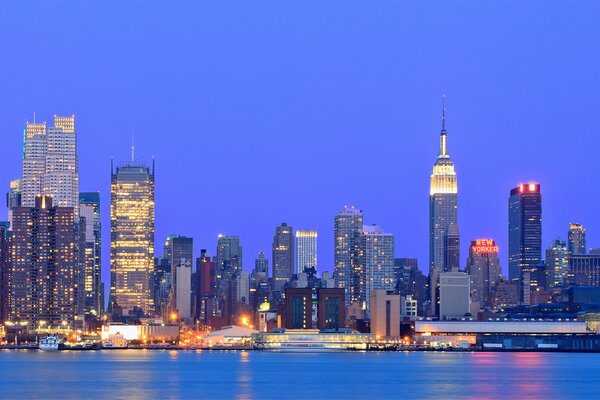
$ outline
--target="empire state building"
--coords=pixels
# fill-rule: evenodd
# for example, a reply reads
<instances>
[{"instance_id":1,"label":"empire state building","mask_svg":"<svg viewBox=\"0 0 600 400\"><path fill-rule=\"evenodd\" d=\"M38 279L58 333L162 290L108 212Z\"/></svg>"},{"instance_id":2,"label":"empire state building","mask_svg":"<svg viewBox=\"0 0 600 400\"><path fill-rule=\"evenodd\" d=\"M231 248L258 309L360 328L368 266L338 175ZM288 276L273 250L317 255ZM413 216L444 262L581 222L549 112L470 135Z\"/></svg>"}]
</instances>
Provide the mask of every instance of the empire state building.
<instances>
[{"instance_id":1,"label":"empire state building","mask_svg":"<svg viewBox=\"0 0 600 400\"><path fill-rule=\"evenodd\" d=\"M453 163L448 153L447 144L447 132L445 128L445 109L442 111L442 129L440 135L440 145L439 154L434 166L430 181L430 268L429 266L431 312L437 314L439 279L440 272L458 271L460 258L459 251L458 212L458 197L457 178Z\"/></svg>"}]
</instances>

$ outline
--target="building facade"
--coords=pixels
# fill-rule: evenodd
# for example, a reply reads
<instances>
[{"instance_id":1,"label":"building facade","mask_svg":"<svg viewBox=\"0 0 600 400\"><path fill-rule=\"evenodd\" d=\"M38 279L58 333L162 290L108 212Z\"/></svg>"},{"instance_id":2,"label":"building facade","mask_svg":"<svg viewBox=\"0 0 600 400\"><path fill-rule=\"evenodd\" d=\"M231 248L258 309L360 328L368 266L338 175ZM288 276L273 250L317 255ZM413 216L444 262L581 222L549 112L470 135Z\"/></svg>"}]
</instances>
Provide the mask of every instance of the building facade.
<instances>
[{"instance_id":1,"label":"building facade","mask_svg":"<svg viewBox=\"0 0 600 400\"><path fill-rule=\"evenodd\" d=\"M440 274L440 292L439 315L440 320L447 319L462 318L470 313L470 279L468 274L461 272L445 272Z\"/></svg>"},{"instance_id":2,"label":"building facade","mask_svg":"<svg viewBox=\"0 0 600 400\"><path fill-rule=\"evenodd\" d=\"M131 311L135 308L140 309L146 315L152 315L156 312L152 290L153 286L154 261L155 205L155 185L154 164L151 168L133 163L118 167L114 170L111 165L111 267L111 302L116 302L124 311Z\"/></svg>"},{"instance_id":3,"label":"building facade","mask_svg":"<svg viewBox=\"0 0 600 400\"><path fill-rule=\"evenodd\" d=\"M280 289L289 281L294 273L294 243L293 228L285 223L282 223L280 226L276 227L272 247L273 278L275 286Z\"/></svg>"},{"instance_id":4,"label":"building facade","mask_svg":"<svg viewBox=\"0 0 600 400\"><path fill-rule=\"evenodd\" d=\"M383 290L375 290L371 292L371 331L377 338L392 337L400 337L401 295L392 292Z\"/></svg>"},{"instance_id":5,"label":"building facade","mask_svg":"<svg viewBox=\"0 0 600 400\"><path fill-rule=\"evenodd\" d=\"M568 238L568 250L569 254L576 255L583 255L587 253L586 242L586 230L581 224L577 223L572 223L569 225Z\"/></svg>"},{"instance_id":6,"label":"building facade","mask_svg":"<svg viewBox=\"0 0 600 400\"><path fill-rule=\"evenodd\" d=\"M81 244L80 252L83 256L83 260L80 260L79 271L82 275L80 281L83 285L83 311L87 318L99 318L105 309L102 303L101 276L101 249L102 245L101 236L100 201L100 192L84 192L79 194L79 210L80 224L84 230L84 237Z\"/></svg>"},{"instance_id":7,"label":"building facade","mask_svg":"<svg viewBox=\"0 0 600 400\"><path fill-rule=\"evenodd\" d=\"M460 259L459 250L459 246L456 246L456 242L460 243L458 235L458 192L457 177L452 160L449 155L447 145L447 132L445 128L445 112L442 114L442 129L440 135L440 145L439 154L433 168L433 172L430 178L429 248L430 252L429 272L430 286L431 312L435 312L438 297L439 281L439 273L446 271L450 271L452 267L447 262L454 264ZM448 244L454 245L452 251L449 251ZM453 232L449 232L450 226L455 226Z\"/></svg>"},{"instance_id":8,"label":"building facade","mask_svg":"<svg viewBox=\"0 0 600 400\"><path fill-rule=\"evenodd\" d=\"M568 277L569 265L568 261L569 253L567 249L567 243L563 240L557 239L552 242L551 246L546 249L547 286L551 287L555 287L564 285Z\"/></svg>"},{"instance_id":9,"label":"building facade","mask_svg":"<svg viewBox=\"0 0 600 400\"><path fill-rule=\"evenodd\" d=\"M295 235L296 237L296 274L303 272L304 268L317 267L317 231L313 230L297 230Z\"/></svg>"},{"instance_id":10,"label":"building facade","mask_svg":"<svg viewBox=\"0 0 600 400\"><path fill-rule=\"evenodd\" d=\"M498 247L493 239L478 239L470 242L469 255L465 272L469 274L470 280L471 300L479 302L480 307L493 307L493 295L494 289L501 278L501 267L498 255Z\"/></svg>"},{"instance_id":11,"label":"building facade","mask_svg":"<svg viewBox=\"0 0 600 400\"><path fill-rule=\"evenodd\" d=\"M364 265L364 278L360 279L364 282L364 286L360 287L358 301L366 303L366 311L370 310L371 291L377 290L392 291L396 285L394 269L394 235L385 232L377 225L363 226L362 246L364 253L362 264Z\"/></svg>"},{"instance_id":12,"label":"building facade","mask_svg":"<svg viewBox=\"0 0 600 400\"><path fill-rule=\"evenodd\" d=\"M361 261L362 254L361 245L363 222L363 211L353 206L345 206L343 210L335 216L334 223L334 278L336 286L339 288L345 289L346 305L349 305L359 300L360 288L364 286L364 273Z\"/></svg>"},{"instance_id":13,"label":"building facade","mask_svg":"<svg viewBox=\"0 0 600 400\"><path fill-rule=\"evenodd\" d=\"M34 207L18 207L13 209L13 227L11 241L9 302L10 318L13 323L26 323L29 329L68 329L73 327L77 304L75 296L76 279L75 275L76 261L74 219L74 209L70 207L55 207L52 202L52 198L48 196L38 196Z\"/></svg>"},{"instance_id":14,"label":"building facade","mask_svg":"<svg viewBox=\"0 0 600 400\"><path fill-rule=\"evenodd\" d=\"M539 183L520 184L510 191L508 214L509 224L509 280L519 286L520 302L524 304L530 304L531 298L531 272L542 259L542 199Z\"/></svg>"}]
</instances>

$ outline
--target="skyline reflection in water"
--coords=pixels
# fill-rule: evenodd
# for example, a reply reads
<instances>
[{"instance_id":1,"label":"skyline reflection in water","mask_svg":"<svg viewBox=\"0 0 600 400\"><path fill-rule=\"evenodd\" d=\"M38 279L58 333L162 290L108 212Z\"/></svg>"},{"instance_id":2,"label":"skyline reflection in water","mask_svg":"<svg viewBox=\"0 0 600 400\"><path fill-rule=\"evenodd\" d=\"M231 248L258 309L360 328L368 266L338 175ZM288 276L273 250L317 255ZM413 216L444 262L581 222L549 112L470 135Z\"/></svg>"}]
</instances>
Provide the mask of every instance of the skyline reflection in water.
<instances>
[{"instance_id":1,"label":"skyline reflection in water","mask_svg":"<svg viewBox=\"0 0 600 400\"><path fill-rule=\"evenodd\" d=\"M112 350L114 351L65 352L47 353L35 351L0 351L0 398L21 399L53 398L68 399L88 398L133 399L159 398L163 399L194 398L222 399L329 398L339 399L356 398L395 398L399 397L448 399L457 398L486 399L507 398L600 398L600 354L550 353L504 353L392 352L301 354L268 353L252 351L162 351Z\"/></svg>"}]
</instances>

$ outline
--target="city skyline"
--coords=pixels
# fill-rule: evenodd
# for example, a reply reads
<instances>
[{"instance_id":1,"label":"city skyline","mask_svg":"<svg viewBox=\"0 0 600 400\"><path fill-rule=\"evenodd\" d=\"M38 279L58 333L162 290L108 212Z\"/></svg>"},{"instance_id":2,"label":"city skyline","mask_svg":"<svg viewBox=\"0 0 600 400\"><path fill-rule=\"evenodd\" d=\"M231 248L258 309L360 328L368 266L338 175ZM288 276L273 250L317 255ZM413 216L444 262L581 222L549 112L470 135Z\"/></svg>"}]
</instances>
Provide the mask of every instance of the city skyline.
<instances>
[{"instance_id":1,"label":"city skyline","mask_svg":"<svg viewBox=\"0 0 600 400\"><path fill-rule=\"evenodd\" d=\"M294 227L310 226L319 232L319 271L333 271L333 216L346 204L363 209L369 222L380 224L396 236L396 257L418 258L420 270L427 271L427 178L437 149L441 93L447 93L447 125L452 145L452 156L460 176L461 238L461 269L464 265L469 242L479 237L489 237L498 243L503 271L506 275L508 264L506 197L508 189L533 180L544 186L543 250L558 236L566 240L569 223L581 223L587 230L588 247L598 247L598 224L594 217L594 191L585 184L593 180L593 150L582 145L592 138L594 80L585 88L572 88L567 64L554 64L538 71L531 83L516 76L518 84L509 84L504 74L497 83L490 78L500 67L484 61L454 62L423 70L416 81L428 84L418 91L415 86L394 94L378 85L387 81L395 91L406 81L385 71L373 82L377 90L362 86L362 80L350 66L344 66L344 83L357 90L343 93L341 85L331 83L338 104L327 117L297 125L302 115L294 99L275 90L283 98L276 107L263 96L259 104L273 110L275 123L264 112L249 120L246 100L222 107L233 89L225 86L217 106L208 107L207 97L220 94L211 86L205 97L169 108L165 100L146 102L131 93L149 94L140 81L128 85L124 99L110 106L100 106L78 92L34 99L16 91L26 76L18 73L5 92L16 101L8 103L1 123L6 164L0 178L6 193L10 182L20 176L19 151L22 145L23 118L51 121L52 114L77 116L80 191L100 191L103 214L103 278L106 283L109 264L109 160L128 160L133 129L138 153L157 157L156 241L162 242L170 232L195 238L195 257L203 247L213 256L218 233L239 236L248 256L243 269L249 271L260 250L269 258L273 228L284 220ZM341 25L330 31L321 27L311 28L305 44L296 42L291 34L280 39L296 48L322 53L331 50L344 61L352 55L331 36L354 37L351 30ZM385 51L399 47L388 41L370 53L378 62L360 64L369 70L381 64L395 70L402 60ZM336 168L346 156L359 157L372 153L380 165L368 164L342 176ZM247 128L229 123L214 132L218 119L206 119L207 111L200 111L201 118L193 118L203 106L223 117L226 110L249 124ZM384 19L382 27L357 44L362 51L389 32L399 35L407 28L394 27L390 19ZM228 148L229 167L209 156L207 162L195 162L194 152ZM381 99L371 108L374 118L361 117L359 96L371 97L379 92ZM459 73L461 68L476 66L489 70L474 78L477 83L489 82L484 91ZM245 28L264 45L279 43L244 18ZM574 57L584 57L580 49L567 49L568 40L581 32L563 32L565 39L551 44ZM43 72L26 78L42 90L49 91L56 85ZM390 5L370 10L365 29L388 8L397 16L402 7ZM566 154L578 154L582 173L574 174L570 164L555 162ZM279 73L271 77L260 75L254 80L272 89L286 76ZM514 51L526 54L538 31L532 28ZM203 81L179 81L167 92L173 96ZM545 22L534 18L534 27L541 31L558 15L549 5ZM426 40L427 50L450 61L448 50ZM275 184L283 185L277 190L290 196L276 201L271 190L251 190ZM320 90L304 90L301 106L319 97ZM239 175L234 190L223 183L223 173ZM472 38L456 51L478 50L479 40ZM252 75L235 75L250 89L257 90ZM294 185L300 181L318 188L318 197ZM59 31L49 35L61 49L68 48ZM8 61L19 58L9 56L25 43L17 41L6 49ZM431 55L405 67L413 73L415 65L428 66ZM284 162L287 156L290 171L273 170L272 164ZM175 32L169 35L199 47L199 42ZM557 140L566 131L575 133L579 141ZM326 57L326 72L340 65L334 58ZM128 56L130 67L124 78L142 65ZM308 70L299 81L304 84L317 77ZM293 129L292 139L279 139L279 132ZM87 50L76 42L75 54L88 55ZM530 13L510 20L519 27ZM566 89L569 96L550 95L557 88ZM583 188L583 194L573 197L569 187ZM322 48L314 43L319 34L327 39ZM86 83L84 75L74 74L73 82ZM584 22L579 28L583 32L596 32ZM585 70L582 79L595 68L596 59ZM527 68L539 67L535 60L527 58ZM94 41L104 43L105 38L89 33ZM469 32L461 31L450 35L459 39ZM43 39L33 50L49 47ZM488 35L484 37L503 45L503 40ZM293 24L294 33L309 29ZM283 59L290 62L292 54L284 50ZM166 106L166 118L155 112ZM407 14L418 12L418 6L410 6ZM60 78L75 73L70 66ZM10 5L8 11L18 13L18 6ZM306 16L308 6L296 6ZM32 19L41 18L40 11L33 11ZM157 43L158 48L167 48L168 41ZM356 15L356 6L343 13ZM454 12L455 19L472 21ZM85 64L89 74L98 68ZM186 168L192 175L178 176ZM62 18L42 6L52 17ZM197 214L197 221L183 217ZM190 195L177 196L184 188ZM414 53L412 44L401 42ZM11 24L0 29L11 32ZM481 213L489 219L482 223ZM228 39L237 38L237 30ZM116 55L126 50L118 47Z\"/></svg>"}]
</instances>

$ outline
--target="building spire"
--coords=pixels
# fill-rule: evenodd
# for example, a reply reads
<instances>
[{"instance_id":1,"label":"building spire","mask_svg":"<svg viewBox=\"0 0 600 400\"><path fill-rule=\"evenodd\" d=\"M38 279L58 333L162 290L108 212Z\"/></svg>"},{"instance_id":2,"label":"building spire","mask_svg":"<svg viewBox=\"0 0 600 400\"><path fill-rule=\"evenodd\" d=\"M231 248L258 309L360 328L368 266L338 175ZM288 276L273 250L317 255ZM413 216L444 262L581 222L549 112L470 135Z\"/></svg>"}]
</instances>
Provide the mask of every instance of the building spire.
<instances>
[{"instance_id":1,"label":"building spire","mask_svg":"<svg viewBox=\"0 0 600 400\"><path fill-rule=\"evenodd\" d=\"M447 147L447 133L445 129L445 95L443 95L442 98L442 127L440 135L440 149L439 156L442 157L446 157L448 156Z\"/></svg>"},{"instance_id":2,"label":"building spire","mask_svg":"<svg viewBox=\"0 0 600 400\"><path fill-rule=\"evenodd\" d=\"M134 127L133 112L133 108L132 110L131 120L132 124L131 129L132 129L131 134L131 162L133 163L135 160L135 151L134 132Z\"/></svg>"}]
</instances>

